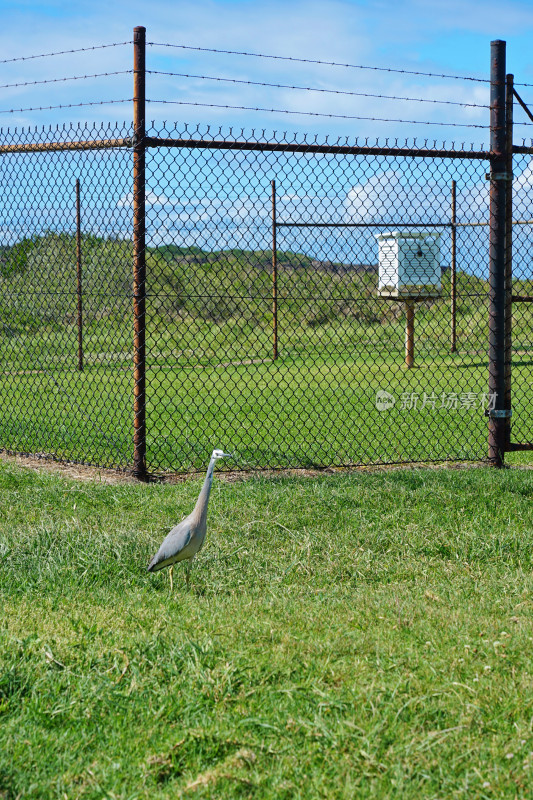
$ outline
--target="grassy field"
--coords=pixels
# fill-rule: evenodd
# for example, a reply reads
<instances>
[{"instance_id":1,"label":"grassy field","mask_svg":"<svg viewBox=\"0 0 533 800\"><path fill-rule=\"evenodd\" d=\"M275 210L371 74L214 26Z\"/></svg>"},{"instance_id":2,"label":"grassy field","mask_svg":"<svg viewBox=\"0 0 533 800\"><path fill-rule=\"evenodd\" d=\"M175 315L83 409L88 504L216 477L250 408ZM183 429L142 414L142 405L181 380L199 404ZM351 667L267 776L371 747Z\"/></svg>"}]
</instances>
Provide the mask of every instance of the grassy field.
<instances>
[{"instance_id":1,"label":"grassy field","mask_svg":"<svg viewBox=\"0 0 533 800\"><path fill-rule=\"evenodd\" d=\"M208 252L197 248L163 247L147 249L147 461L152 473L202 470L215 442L238 452L238 468L321 467L335 465L483 459L487 451L487 421L480 398L488 387L488 282L459 270L457 276L457 352L450 354L450 274L443 272L441 299L419 302L415 315L415 369L405 371L405 308L377 296L377 273L371 265L321 263L301 254L278 251L278 360L272 361L271 252L236 250ZM131 269L131 243L88 235L82 237L84 325L84 371L77 370L78 331L76 326L75 237L51 233L0 249L0 396L0 447L12 451L36 453L103 466L131 467L133 409ZM513 324L513 441L533 442L529 387L533 380L531 345L533 333L529 311L520 303ZM395 407L383 413L376 409L376 391L384 390L394 395ZM442 396L476 395L475 408L459 401L446 408ZM530 281L515 281L513 292L533 293ZM424 395L435 399L422 406Z\"/></svg>"},{"instance_id":2,"label":"grassy field","mask_svg":"<svg viewBox=\"0 0 533 800\"><path fill-rule=\"evenodd\" d=\"M2 462L0 466L0 798L87 798L302 798L530 798L533 764L531 653L532 642L533 476L529 470L406 470L299 477L256 477L236 482L214 481L207 544L194 565L192 589L187 592L179 569L171 596L166 574L148 575L144 566L170 526L191 508L200 486L199 478L172 485L83 482Z\"/></svg>"},{"instance_id":3,"label":"grassy field","mask_svg":"<svg viewBox=\"0 0 533 800\"><path fill-rule=\"evenodd\" d=\"M162 472L204 469L214 442L236 451L236 461L226 468L289 467L313 468L334 465L483 459L487 452L487 421L481 399L486 390L487 365L483 358L459 355L431 359L416 369L407 371L392 357L374 360L338 358L283 359L273 362L193 369L153 367L147 371L147 454L149 470ZM132 383L129 371L94 366L81 373L63 371L0 375L0 395L8 400L0 413L0 441L8 449L24 452L54 453L56 457L102 465L130 467L132 456ZM530 441L533 433L527 391L517 396L513 405L513 441ZM394 407L381 412L376 406L376 392L381 389L389 391L395 399ZM533 373L530 364L521 367L521 378L531 384ZM475 394L475 406L469 407L460 400L469 393ZM456 398L449 408L442 407L453 392ZM424 405L424 395L432 399Z\"/></svg>"},{"instance_id":4,"label":"grassy field","mask_svg":"<svg viewBox=\"0 0 533 800\"><path fill-rule=\"evenodd\" d=\"M422 368L408 371L391 358L368 362L364 359L316 358L288 359L272 362L191 369L156 367L147 371L147 457L152 471L203 469L214 442L237 451L236 467L317 467L334 465L443 460L477 460L485 457L488 426L480 398L486 390L487 365L480 358L471 358L466 368L463 356L434 359ZM132 449L132 386L129 371L94 367L80 373L61 371L0 376L0 393L10 401L0 417L1 441L15 451L53 453L59 457L104 465L130 466ZM383 388L395 397L395 407L381 412L376 407L376 392ZM458 400L462 393L475 393L475 407L467 407ZM456 404L444 409L442 397L455 392ZM433 398L430 404L423 405L423 394Z\"/></svg>"}]
</instances>

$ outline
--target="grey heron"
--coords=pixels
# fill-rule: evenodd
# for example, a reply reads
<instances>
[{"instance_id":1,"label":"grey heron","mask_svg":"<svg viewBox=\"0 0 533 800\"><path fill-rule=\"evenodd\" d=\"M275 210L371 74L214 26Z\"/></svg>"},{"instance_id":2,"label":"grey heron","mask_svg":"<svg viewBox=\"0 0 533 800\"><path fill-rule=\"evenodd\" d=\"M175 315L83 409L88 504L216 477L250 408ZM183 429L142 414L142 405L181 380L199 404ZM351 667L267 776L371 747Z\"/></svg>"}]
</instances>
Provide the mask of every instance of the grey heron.
<instances>
[{"instance_id":1,"label":"grey heron","mask_svg":"<svg viewBox=\"0 0 533 800\"><path fill-rule=\"evenodd\" d=\"M189 574L193 559L203 546L206 534L208 502L213 479L214 468L217 460L227 457L231 457L232 454L225 453L221 450L215 449L212 453L204 482L195 506L192 512L169 532L163 541L159 549L150 562L147 569L151 572L155 572L169 566L171 591L173 587L173 565L177 562L187 560L186 577L187 588L189 584Z\"/></svg>"}]
</instances>

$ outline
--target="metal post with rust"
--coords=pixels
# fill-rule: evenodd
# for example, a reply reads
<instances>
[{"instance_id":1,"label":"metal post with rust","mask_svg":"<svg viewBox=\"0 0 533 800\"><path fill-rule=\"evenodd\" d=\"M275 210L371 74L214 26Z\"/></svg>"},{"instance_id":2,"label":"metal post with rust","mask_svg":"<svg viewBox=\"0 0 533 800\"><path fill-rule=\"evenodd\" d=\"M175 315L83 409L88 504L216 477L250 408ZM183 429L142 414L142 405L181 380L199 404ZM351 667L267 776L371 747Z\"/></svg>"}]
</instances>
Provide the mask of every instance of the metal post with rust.
<instances>
[{"instance_id":1,"label":"metal post with rust","mask_svg":"<svg viewBox=\"0 0 533 800\"><path fill-rule=\"evenodd\" d=\"M509 177L507 173L506 115L506 45L503 40L491 41L490 108L490 165L489 288L489 397L488 456L490 464L497 467L503 467L509 412L505 407L506 384L505 379L506 361L505 345L506 327L505 323L506 301L506 196Z\"/></svg>"},{"instance_id":2,"label":"metal post with rust","mask_svg":"<svg viewBox=\"0 0 533 800\"><path fill-rule=\"evenodd\" d=\"M411 299L405 300L406 314L405 348L405 366L411 369L414 365L414 333L415 311L415 301Z\"/></svg>"},{"instance_id":3,"label":"metal post with rust","mask_svg":"<svg viewBox=\"0 0 533 800\"><path fill-rule=\"evenodd\" d=\"M134 369L134 440L133 475L140 480L146 480L146 358L145 335L146 322L145 317L146 295L145 234L145 69L146 30L143 26L134 27L133 50L133 76L134 80L133 109L134 142L133 151L133 254L134 258L133 277Z\"/></svg>"},{"instance_id":4,"label":"metal post with rust","mask_svg":"<svg viewBox=\"0 0 533 800\"><path fill-rule=\"evenodd\" d=\"M511 420L510 415L512 407L511 382L512 356L512 326L513 242L513 184L512 180L513 166L513 113L514 91L514 78L513 74L507 74L506 80L506 169L509 179L506 183L507 188L506 197L505 272L505 298L506 302L505 309L505 396L504 409L510 414L505 421L506 425L505 436L507 450L511 441Z\"/></svg>"},{"instance_id":5,"label":"metal post with rust","mask_svg":"<svg viewBox=\"0 0 533 800\"><path fill-rule=\"evenodd\" d=\"M272 306L273 328L273 360L277 359L278 355L278 314L277 291L277 231L276 208L276 183L274 179L271 181L272 201Z\"/></svg>"},{"instance_id":6,"label":"metal post with rust","mask_svg":"<svg viewBox=\"0 0 533 800\"><path fill-rule=\"evenodd\" d=\"M456 258L456 180L452 180L451 183L451 345L450 349L452 353L456 352L456 311L457 291Z\"/></svg>"},{"instance_id":7,"label":"metal post with rust","mask_svg":"<svg viewBox=\"0 0 533 800\"><path fill-rule=\"evenodd\" d=\"M81 214L80 191L80 184L79 179L76 179L76 251L77 273L77 321L78 343L78 370L83 371L83 317L82 294L82 269L81 246Z\"/></svg>"}]
</instances>

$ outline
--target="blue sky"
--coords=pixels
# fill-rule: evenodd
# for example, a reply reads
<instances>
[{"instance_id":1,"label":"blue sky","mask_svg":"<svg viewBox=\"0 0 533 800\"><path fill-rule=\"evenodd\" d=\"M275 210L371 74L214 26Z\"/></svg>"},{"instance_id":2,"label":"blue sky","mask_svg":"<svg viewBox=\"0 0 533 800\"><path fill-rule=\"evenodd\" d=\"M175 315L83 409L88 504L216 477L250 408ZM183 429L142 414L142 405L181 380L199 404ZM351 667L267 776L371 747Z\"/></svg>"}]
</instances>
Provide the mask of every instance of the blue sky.
<instances>
[{"instance_id":1,"label":"blue sky","mask_svg":"<svg viewBox=\"0 0 533 800\"><path fill-rule=\"evenodd\" d=\"M178 2L80 2L75 3L2 0L0 44L3 59L130 40L134 24L147 26L147 41L246 51L382 67L487 78L489 65L489 43L496 37L508 41L508 71L514 72L516 82L533 83L533 2L450 0L398 0L307 2L228 0L199 0ZM488 132L480 128L438 126L439 121L486 126L488 109L250 86L191 78L148 75L147 97L184 102L283 109L289 111L427 121L427 125L235 110L200 106L149 104L147 117L152 119L282 131L316 133L321 137L416 137L486 145ZM233 79L306 86L322 89L392 95L484 105L488 102L488 86L483 83L216 54L151 46L147 53L147 69ZM0 89L0 110L104 100L127 100L132 95L131 74L80 81ZM40 59L1 64L1 84L57 78L131 69L131 45ZM110 105L0 114L2 127L85 121L131 120L130 102ZM533 87L520 88L525 99L533 101ZM530 137L533 128L518 126L517 135ZM523 111L517 110L516 121L525 122Z\"/></svg>"},{"instance_id":2,"label":"blue sky","mask_svg":"<svg viewBox=\"0 0 533 800\"><path fill-rule=\"evenodd\" d=\"M160 132L164 123L227 129L261 139L283 134L345 140L416 140L479 147L488 145L488 83L383 71L383 68L488 79L491 39L507 40L509 72L513 72L523 98L533 106L533 1L501 4L501 0L398 0L307 2L228 0L184 0L180 2L46 2L0 0L2 60L123 41L119 46L1 64L0 85L105 73L126 72L104 77L0 89L0 110L117 100L114 104L0 113L3 128L126 122L126 128L111 135L127 135L132 115L132 28L142 23L147 29L147 42L251 52L360 65L382 69L357 69L150 45L147 50L147 70L228 79L224 81L148 74L147 97L176 104L148 103L147 117ZM450 179L457 179L458 215L469 220L486 219L488 200L485 162L433 165L421 181L417 166L384 159L332 167L306 157L289 159L251 154L237 164L235 156L204 152L192 165L185 151L174 152L173 160L156 150L150 152L148 188L148 237L151 244L171 242L214 248L241 246L256 250L270 247L270 180L277 179L280 213L325 218L325 196L330 211L349 222L362 211L361 221L386 222L419 206L422 184L426 187L424 221L448 220ZM83 229L101 235L131 236L131 163L127 150L104 153L15 157L0 164L0 179L10 180L16 201L0 215L0 242L11 242L47 229L72 229L74 178L82 180ZM372 231L359 236L357 253L349 234L332 238L318 232L312 241L287 229L279 235L279 246L337 260L369 262L377 260L377 246ZM515 206L518 217L531 216L529 201L533 179L533 165L525 155L515 166ZM353 96L335 91L447 101L459 105ZM230 80L303 86L329 91L317 92L234 83ZM477 228L479 259L467 269L486 269L486 247ZM289 113L216 108L212 105L275 108ZM533 126L517 126L515 140L533 135ZM13 167L19 157L35 180ZM367 117L424 122L374 122ZM525 113L516 107L515 121L526 122ZM444 236L441 249L446 262L449 244ZM92 129L79 135L92 138L100 132ZM473 246L464 233L464 252ZM479 127L446 127L447 122ZM331 118L291 112L338 115ZM49 170L58 178L50 185ZM315 171L323 177L313 184ZM362 119L341 119L341 114Z\"/></svg>"}]
</instances>

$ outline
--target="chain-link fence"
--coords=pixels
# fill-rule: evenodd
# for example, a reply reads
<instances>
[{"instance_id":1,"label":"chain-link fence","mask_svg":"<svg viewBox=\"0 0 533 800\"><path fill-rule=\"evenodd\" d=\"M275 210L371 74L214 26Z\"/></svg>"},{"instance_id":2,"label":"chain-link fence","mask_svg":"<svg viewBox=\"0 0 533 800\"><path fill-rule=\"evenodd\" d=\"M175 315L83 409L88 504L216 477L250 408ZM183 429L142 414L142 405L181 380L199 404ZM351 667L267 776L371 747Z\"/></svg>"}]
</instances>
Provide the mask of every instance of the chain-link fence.
<instances>
[{"instance_id":1,"label":"chain-link fence","mask_svg":"<svg viewBox=\"0 0 533 800\"><path fill-rule=\"evenodd\" d=\"M131 206L126 197L131 190L131 154L127 148L81 149L80 143L95 140L113 141L132 134L129 128L8 131L2 133L0 157L1 204L0 295L0 446L11 451L50 455L58 459L124 468L131 464L131 415L132 281ZM76 179L80 186L80 258L77 252ZM34 148L51 144L52 151L35 152ZM52 150L59 145L68 147L70 142L75 149ZM83 369L79 370L80 333Z\"/></svg>"},{"instance_id":2,"label":"chain-link fence","mask_svg":"<svg viewBox=\"0 0 533 800\"><path fill-rule=\"evenodd\" d=\"M488 226L487 153L331 145L273 139L261 141L174 127L148 131L146 158L145 438L147 470L158 473L201 469L213 446L233 447L240 468L324 467L365 464L481 459L487 452L487 409L492 402L487 390ZM4 133L0 164L3 186L1 275L1 447L105 466L129 467L132 462L132 131L126 126L112 130L40 131L42 143L86 143L83 150L20 152L39 140L35 133ZM516 322L517 375L528 376L529 306L522 305ZM521 156L515 168L516 214L528 221L529 156ZM529 226L515 225L515 251L528 275ZM526 393L517 381L518 418L522 436L531 439ZM526 276L514 293L530 294ZM79 215L76 208L76 180L79 184ZM113 141L105 150L96 141Z\"/></svg>"},{"instance_id":3,"label":"chain-link fence","mask_svg":"<svg viewBox=\"0 0 533 800\"><path fill-rule=\"evenodd\" d=\"M533 384L533 305L533 259L533 151L529 153L516 154L513 159L512 204L513 217L511 254L512 280L511 290L512 298L512 316L510 322L512 334L512 440L519 445L512 449L520 449L521 444L527 451L533 441L533 414L531 388Z\"/></svg>"},{"instance_id":4,"label":"chain-link fence","mask_svg":"<svg viewBox=\"0 0 533 800\"><path fill-rule=\"evenodd\" d=\"M152 468L167 469L176 453L188 469L202 466L208 442L230 443L249 466L301 467L479 458L486 454L487 360L488 231L478 224L488 219L488 189L483 158L369 153L317 152L303 146L278 150L238 149L238 142L225 139L226 148L192 147L199 134L175 129L149 132L155 138L180 140L183 146L150 149L147 156L147 459ZM379 287L379 243L384 234L397 235L390 240L411 251L404 260L418 262L418 285L404 286L391 262L391 285L397 278L399 295ZM414 311L413 366L406 369L406 320ZM455 345L452 353L452 230L454 235ZM455 224L452 228L452 189L455 194ZM428 258L428 243L434 244L435 259Z\"/></svg>"},{"instance_id":5,"label":"chain-link fence","mask_svg":"<svg viewBox=\"0 0 533 800\"><path fill-rule=\"evenodd\" d=\"M263 113L270 109L192 99L146 100L146 78L169 77L300 92L338 94L337 89L146 69L146 30L138 26L133 33L133 68L4 85L5 89L133 74L133 124L0 131L0 449L132 470L136 477L202 469L213 447L233 448L236 459L225 468L316 468L352 465L484 459L499 467L507 452L533 450L530 345L533 270L530 257L533 145L513 145L514 100L533 118L505 68L505 42L491 42L491 79L416 73L427 77L490 84L490 105L466 98L470 114L490 109L490 150L409 143L338 141L228 131L182 125L146 124L146 102ZM425 125L429 122L281 108L270 112L357 121ZM456 100L343 91L339 94L400 102L463 105ZM16 113L125 102L106 99L12 110ZM213 49L212 53L293 62L294 58ZM445 119L435 125L483 129L481 124ZM149 47L195 50L187 45L151 42ZM65 51L15 59L52 58ZM367 66L326 63L363 71Z\"/></svg>"}]
</instances>

